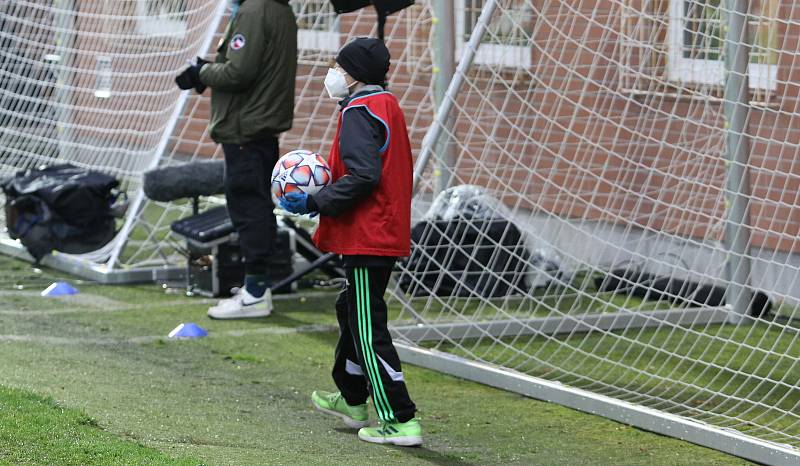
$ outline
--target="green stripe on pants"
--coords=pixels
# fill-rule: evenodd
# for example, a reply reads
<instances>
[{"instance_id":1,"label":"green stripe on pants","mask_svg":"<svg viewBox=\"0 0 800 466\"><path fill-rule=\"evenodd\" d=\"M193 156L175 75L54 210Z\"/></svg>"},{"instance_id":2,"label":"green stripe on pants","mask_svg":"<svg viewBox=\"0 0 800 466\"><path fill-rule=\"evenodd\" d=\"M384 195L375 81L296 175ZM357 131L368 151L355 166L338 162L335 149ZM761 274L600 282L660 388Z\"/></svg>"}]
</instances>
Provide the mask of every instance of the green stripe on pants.
<instances>
[{"instance_id":1,"label":"green stripe on pants","mask_svg":"<svg viewBox=\"0 0 800 466\"><path fill-rule=\"evenodd\" d=\"M390 404L380 376L379 368L376 354L374 351L371 327L371 307L369 297L369 282L368 269L364 269L364 276L365 280L364 287L366 307L366 311L368 331L368 340L369 348L372 354L373 358L372 360L376 378L379 386L373 390L377 395L379 394L383 401L385 408L388 412L388 418L384 419L384 421L394 421L396 420Z\"/></svg>"},{"instance_id":2,"label":"green stripe on pants","mask_svg":"<svg viewBox=\"0 0 800 466\"><path fill-rule=\"evenodd\" d=\"M386 420L388 416L383 404L382 398L378 395L377 391L378 383L374 369L374 359L368 337L370 323L366 314L367 308L364 301L368 299L368 294L364 291L365 280L364 278L366 270L359 268L354 269L356 292L356 306L359 331L359 336L366 373L373 388L373 401L380 420ZM377 374L378 380L381 375Z\"/></svg>"}]
</instances>

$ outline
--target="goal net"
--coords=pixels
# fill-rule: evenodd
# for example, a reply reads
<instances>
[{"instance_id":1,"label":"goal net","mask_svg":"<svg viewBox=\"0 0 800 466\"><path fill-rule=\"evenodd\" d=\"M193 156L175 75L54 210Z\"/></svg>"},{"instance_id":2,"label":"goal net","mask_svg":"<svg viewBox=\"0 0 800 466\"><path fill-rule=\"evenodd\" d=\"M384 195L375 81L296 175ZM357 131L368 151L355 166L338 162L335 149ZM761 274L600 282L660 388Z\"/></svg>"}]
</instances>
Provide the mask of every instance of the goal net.
<instances>
[{"instance_id":1,"label":"goal net","mask_svg":"<svg viewBox=\"0 0 800 466\"><path fill-rule=\"evenodd\" d=\"M49 256L43 261L82 273L89 270L125 276L108 281L126 281L125 271L146 271L165 266L182 267L181 245L170 237L170 223L191 213L189 200L167 203L149 201L141 192L143 173L155 167L223 157L220 149L207 134L210 90L202 96L178 90L173 80L195 56L213 57L230 13L228 0L157 0L89 1L61 0L46 2L0 0L0 180L21 170L58 162L99 170L117 176L130 197L130 208L116 238L101 250L83 255L57 254L57 263ZM281 137L282 151L302 148L326 154L336 128L337 105L324 94L323 81L330 63L339 47L353 37L376 34L376 15L372 8L337 16L328 0L292 0L290 4L297 18L299 51L294 129ZM417 109L408 119L412 137L420 141L431 122L433 100L429 93L431 69L430 47L431 19L428 6L423 3L392 16L386 27L387 44L393 53L392 90L406 107ZM0 232L0 248L6 252L19 250L19 245ZM225 202L220 198L206 198L203 203Z\"/></svg>"},{"instance_id":2,"label":"goal net","mask_svg":"<svg viewBox=\"0 0 800 466\"><path fill-rule=\"evenodd\" d=\"M543 386L566 388L571 406L579 406L586 392L605 396L613 409L634 405L634 411L616 417L697 442L710 430L718 436L705 444L740 454L775 444L789 445L781 455L757 457L763 462L799 461L793 449L800 446L799 297L798 189L797 70L799 9L792 3L764 0L746 2L683 0L529 0L455 1L455 46L460 64L422 153L430 156L415 196L414 249L396 279L395 303L404 309L394 323L395 338L408 344L407 358L470 378L531 394ZM515 376L513 383L498 382L502 374ZM597 404L582 409L602 412ZM542 392L538 397L561 399Z\"/></svg>"},{"instance_id":3,"label":"goal net","mask_svg":"<svg viewBox=\"0 0 800 466\"><path fill-rule=\"evenodd\" d=\"M19 171L57 163L68 163L105 172L118 178L133 203L119 235L101 250L82 256L62 256L79 268L103 267L109 269L146 264L158 256L153 227L161 221L163 214L146 206L140 192L143 172L158 165L163 153L169 153L175 145L173 134L187 98L175 86L173 78L187 61L209 48L225 7L217 0L101 1L58 0L46 2L22 1L0 1L0 177L8 177Z\"/></svg>"}]
</instances>

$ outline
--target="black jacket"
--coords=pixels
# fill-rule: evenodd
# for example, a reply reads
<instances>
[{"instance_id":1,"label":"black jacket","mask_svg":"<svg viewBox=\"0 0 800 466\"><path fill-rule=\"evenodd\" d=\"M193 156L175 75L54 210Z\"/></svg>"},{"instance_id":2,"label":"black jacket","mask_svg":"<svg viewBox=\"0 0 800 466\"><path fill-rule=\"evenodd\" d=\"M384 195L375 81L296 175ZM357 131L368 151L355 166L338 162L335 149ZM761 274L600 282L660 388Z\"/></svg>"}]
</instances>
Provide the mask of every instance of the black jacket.
<instances>
[{"instance_id":1,"label":"black jacket","mask_svg":"<svg viewBox=\"0 0 800 466\"><path fill-rule=\"evenodd\" d=\"M380 150L385 141L385 127L364 108L355 107L344 113L338 141L342 160L346 166L348 175L341 178L309 199L309 207L323 215L335 217L349 210L360 200L368 196L379 183L382 170L382 162ZM384 90L380 86L370 85L339 103L342 111L352 99Z\"/></svg>"}]
</instances>

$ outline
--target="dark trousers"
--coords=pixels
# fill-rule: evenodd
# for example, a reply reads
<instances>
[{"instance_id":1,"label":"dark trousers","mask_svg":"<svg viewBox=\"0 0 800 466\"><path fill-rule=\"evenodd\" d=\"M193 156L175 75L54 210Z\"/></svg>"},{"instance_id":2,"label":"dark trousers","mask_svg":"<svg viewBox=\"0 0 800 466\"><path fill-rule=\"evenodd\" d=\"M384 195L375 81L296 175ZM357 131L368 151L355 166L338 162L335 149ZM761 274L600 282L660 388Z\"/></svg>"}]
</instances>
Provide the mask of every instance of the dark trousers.
<instances>
[{"instance_id":1,"label":"dark trousers","mask_svg":"<svg viewBox=\"0 0 800 466\"><path fill-rule=\"evenodd\" d=\"M332 373L334 381L348 404L357 405L365 403L370 394L380 420L386 422L406 422L414 417L416 408L408 394L399 359L387 327L387 307L383 298L391 272L391 267L346 267L347 285L336 300L336 309L340 330L340 336L336 349L335 361Z\"/></svg>"},{"instance_id":2,"label":"dark trousers","mask_svg":"<svg viewBox=\"0 0 800 466\"><path fill-rule=\"evenodd\" d=\"M224 181L228 213L239 236L240 247L245 261L246 274L259 275L266 274L277 235L277 228L270 188L272 171L279 157L278 137L269 137L264 139L241 145L231 144L223 144L225 159L225 174Z\"/></svg>"}]
</instances>

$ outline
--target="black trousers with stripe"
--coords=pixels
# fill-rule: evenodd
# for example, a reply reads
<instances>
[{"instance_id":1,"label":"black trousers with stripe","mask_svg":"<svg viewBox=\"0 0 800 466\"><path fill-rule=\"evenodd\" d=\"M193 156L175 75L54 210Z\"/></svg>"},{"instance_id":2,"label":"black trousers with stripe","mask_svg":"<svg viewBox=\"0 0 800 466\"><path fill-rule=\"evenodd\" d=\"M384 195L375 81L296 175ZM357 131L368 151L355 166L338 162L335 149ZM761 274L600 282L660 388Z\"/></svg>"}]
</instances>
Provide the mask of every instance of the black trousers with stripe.
<instances>
[{"instance_id":1,"label":"black trousers with stripe","mask_svg":"<svg viewBox=\"0 0 800 466\"><path fill-rule=\"evenodd\" d=\"M347 285L337 298L336 309L340 330L332 376L348 405L357 405L365 403L368 396L372 396L374 407L383 422L406 422L414 417L416 408L408 394L399 359L387 327L387 308L384 295L391 273L391 267L346 267Z\"/></svg>"}]
</instances>

